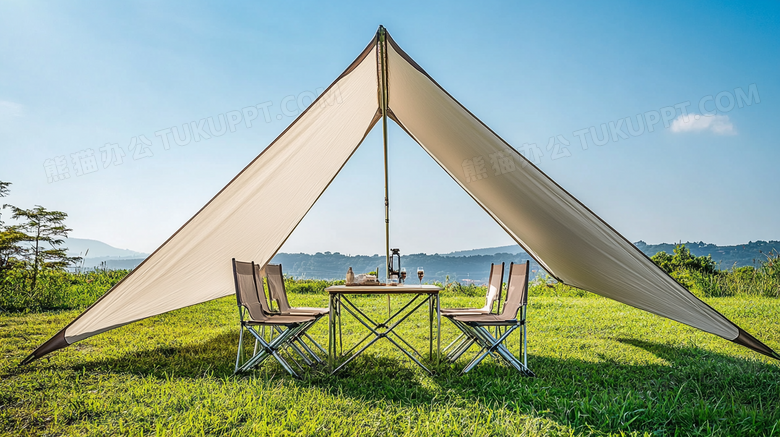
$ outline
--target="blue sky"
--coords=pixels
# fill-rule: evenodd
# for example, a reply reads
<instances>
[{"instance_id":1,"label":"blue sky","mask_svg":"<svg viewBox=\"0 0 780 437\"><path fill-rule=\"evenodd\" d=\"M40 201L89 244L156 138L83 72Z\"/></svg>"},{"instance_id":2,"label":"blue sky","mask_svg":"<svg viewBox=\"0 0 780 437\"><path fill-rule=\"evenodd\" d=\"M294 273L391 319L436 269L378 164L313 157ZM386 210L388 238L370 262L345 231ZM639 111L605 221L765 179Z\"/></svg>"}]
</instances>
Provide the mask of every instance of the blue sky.
<instances>
[{"instance_id":1,"label":"blue sky","mask_svg":"<svg viewBox=\"0 0 780 437\"><path fill-rule=\"evenodd\" d=\"M780 238L777 180L780 78L780 8L777 3L659 2L628 3L474 2L313 3L294 5L275 3L131 2L122 5L96 2L48 3L8 1L0 4L0 179L14 183L7 202L24 208L39 204L68 213L73 237L98 239L118 247L150 252L162 243L283 130L316 93L329 85L365 46L381 23L385 25L398 43L449 92L513 146L536 145L538 166L630 240L654 243L692 240L728 244ZM417 146L395 126L390 130L391 242L405 253L438 252L509 244L513 241ZM334 251L369 254L384 252L380 134L374 131L282 249L294 252ZM223 135L164 146L154 132L261 104L269 108L269 121L261 114L248 128L244 120ZM78 175L70 155L90 149L97 155L98 168ZM643 133L629 134L624 119L640 115ZM109 143L123 149L122 163L108 157ZM600 136L603 123L610 141L596 146L589 129ZM648 124L666 108L675 108L649 132ZM546 148L551 137L565 139L556 146ZM64 163L71 177L59 181Z\"/></svg>"}]
</instances>

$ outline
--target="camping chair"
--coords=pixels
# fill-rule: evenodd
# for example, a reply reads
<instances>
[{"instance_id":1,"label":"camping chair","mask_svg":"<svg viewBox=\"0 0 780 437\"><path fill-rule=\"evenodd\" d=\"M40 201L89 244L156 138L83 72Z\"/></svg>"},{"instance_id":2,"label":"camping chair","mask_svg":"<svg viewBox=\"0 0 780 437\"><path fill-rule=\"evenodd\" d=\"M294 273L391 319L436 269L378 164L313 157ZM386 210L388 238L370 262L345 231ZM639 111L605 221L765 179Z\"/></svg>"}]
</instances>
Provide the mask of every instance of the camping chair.
<instances>
[{"instance_id":1,"label":"camping chair","mask_svg":"<svg viewBox=\"0 0 780 437\"><path fill-rule=\"evenodd\" d=\"M267 280L269 300L277 302L278 313L282 315L305 316L310 316L315 318L315 322L329 313L328 308L301 307L291 307L288 301L281 264L267 264L264 271ZM327 355L327 351L311 337L305 330L300 336L296 337L295 342L315 359L319 363L325 362L315 354L303 340L303 337L307 338L311 343L323 353ZM256 266L257 279L258 283L258 290L261 290L263 276L260 272L259 266Z\"/></svg>"},{"instance_id":2,"label":"camping chair","mask_svg":"<svg viewBox=\"0 0 780 437\"><path fill-rule=\"evenodd\" d=\"M504 262L499 266L495 264L491 263L488 287L485 304L482 308L453 308L441 309L441 315L446 317L456 325L459 323L451 318L460 315L473 315L488 314L494 312L492 307L496 306L496 314L500 308L502 283L503 285ZM441 351L447 353L448 349L452 351L446 356L448 360L454 362L477 340L468 335L469 331L459 327L463 333ZM498 305L494 304L498 301Z\"/></svg>"},{"instance_id":3,"label":"camping chair","mask_svg":"<svg viewBox=\"0 0 780 437\"><path fill-rule=\"evenodd\" d=\"M233 273L240 318L240 334L236 361L234 373L245 371L257 366L270 356L274 357L293 377L300 378L289 363L281 356L280 352L301 333L307 329L317 320L311 316L270 315L264 293L259 295L256 279L254 263L241 262L233 259ZM243 361L243 339L245 331L256 339L252 356L247 360ZM279 335L267 341L256 329L267 327L278 328Z\"/></svg>"},{"instance_id":4,"label":"camping chair","mask_svg":"<svg viewBox=\"0 0 780 437\"><path fill-rule=\"evenodd\" d=\"M465 315L452 317L459 327L465 329L469 336L473 338L481 348L479 352L463 370L462 374L466 373L482 361L486 356L491 355L505 362L527 376L536 376L527 368L527 342L526 319L528 289L529 261L524 264L510 264L510 271L507 286L507 297L503 309L500 314ZM513 331L522 327L522 342L520 346L522 361L518 360L503 343ZM506 331L499 335L500 331L496 330L496 336L491 335L487 327L505 327Z\"/></svg>"},{"instance_id":5,"label":"camping chair","mask_svg":"<svg viewBox=\"0 0 780 437\"><path fill-rule=\"evenodd\" d=\"M315 363L324 363L324 361L315 354L301 339L301 335L307 335L305 329L286 344L309 366ZM265 269L261 269L259 265L254 264L255 280L258 288L258 292L262 297L263 307L267 314L275 315L308 315L306 314L282 314L278 311L275 311L268 303L272 302L270 296L266 301L266 295L264 285L266 276ZM271 337L282 332L281 327L272 327L270 330ZM261 335L265 336L265 327L263 327Z\"/></svg>"}]
</instances>

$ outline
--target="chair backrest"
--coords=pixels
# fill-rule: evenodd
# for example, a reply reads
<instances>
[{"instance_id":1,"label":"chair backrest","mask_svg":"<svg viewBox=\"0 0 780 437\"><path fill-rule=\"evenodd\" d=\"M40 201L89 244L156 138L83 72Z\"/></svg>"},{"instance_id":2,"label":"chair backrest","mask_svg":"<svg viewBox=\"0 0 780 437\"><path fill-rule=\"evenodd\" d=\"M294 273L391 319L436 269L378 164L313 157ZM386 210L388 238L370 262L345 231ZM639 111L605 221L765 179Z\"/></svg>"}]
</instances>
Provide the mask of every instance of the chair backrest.
<instances>
[{"instance_id":1,"label":"chair backrest","mask_svg":"<svg viewBox=\"0 0 780 437\"><path fill-rule=\"evenodd\" d=\"M502 319L516 319L518 313L521 307L527 305L529 266L529 261L523 264L510 264L510 270L507 285L507 295L506 302L501 313Z\"/></svg>"},{"instance_id":2,"label":"chair backrest","mask_svg":"<svg viewBox=\"0 0 780 437\"><path fill-rule=\"evenodd\" d=\"M284 284L284 280L281 263L277 265L273 264L268 264L265 268L270 299L276 300L280 311L282 312L286 312L290 310L290 306L288 300Z\"/></svg>"},{"instance_id":3,"label":"chair backrest","mask_svg":"<svg viewBox=\"0 0 780 437\"><path fill-rule=\"evenodd\" d=\"M239 306L243 306L248 310L250 318L253 320L261 321L266 319L265 314L267 307L264 297L260 300L257 290L257 284L255 278L255 270L254 263L237 261L232 259L237 301Z\"/></svg>"},{"instance_id":4,"label":"chair backrest","mask_svg":"<svg viewBox=\"0 0 780 437\"><path fill-rule=\"evenodd\" d=\"M494 305L498 300L498 306L496 306L496 312L500 311L501 292L503 280L504 264L498 265L491 263L490 275L489 277L488 290L486 296L486 303L482 310L488 313L492 313Z\"/></svg>"},{"instance_id":5,"label":"chair backrest","mask_svg":"<svg viewBox=\"0 0 780 437\"><path fill-rule=\"evenodd\" d=\"M265 268L261 268L260 264L254 264L255 277L255 281L257 285L257 288L261 303L265 312L267 313L272 312L270 305L270 301L265 290L264 283L264 279L266 276L266 272Z\"/></svg>"}]
</instances>

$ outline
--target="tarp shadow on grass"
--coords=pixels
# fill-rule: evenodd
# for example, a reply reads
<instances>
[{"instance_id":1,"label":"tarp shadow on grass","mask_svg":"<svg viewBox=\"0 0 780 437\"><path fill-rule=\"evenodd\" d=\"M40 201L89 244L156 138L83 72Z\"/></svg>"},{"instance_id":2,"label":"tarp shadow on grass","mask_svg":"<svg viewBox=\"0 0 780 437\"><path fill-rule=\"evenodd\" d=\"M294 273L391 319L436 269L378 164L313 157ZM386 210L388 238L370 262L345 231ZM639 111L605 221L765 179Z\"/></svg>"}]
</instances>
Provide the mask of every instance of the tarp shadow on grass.
<instances>
[{"instance_id":1,"label":"tarp shadow on grass","mask_svg":"<svg viewBox=\"0 0 780 437\"><path fill-rule=\"evenodd\" d=\"M662 422L666 431L693 426L704 421L737 421L754 411L762 413L756 420L767 420L769 427L780 418L778 406L767 406L766 400L780 398L780 367L755 360L738 358L693 347L674 346L628 338L617 338L618 346L641 348L664 360L664 364L628 364L608 359L589 361L579 359L530 355L529 364L539 377L528 378L489 359L464 376L459 375L465 359L451 366L440 365L437 375L428 380L406 357L390 357L385 353L365 353L335 376L328 375L324 368L309 370L302 381L293 380L274 360L268 359L259 369L235 378L288 378L290 383L302 388L313 387L331 394L374 403L390 402L403 407L434 407L438 404L450 404L463 407L484 406L532 416L540 416L575 428L611 432L618 430L655 433ZM175 346L165 346L128 353L118 357L88 361L72 367L89 371L128 373L165 378L232 377L238 335L232 332L216 336L206 342Z\"/></svg>"},{"instance_id":2,"label":"tarp shadow on grass","mask_svg":"<svg viewBox=\"0 0 780 437\"><path fill-rule=\"evenodd\" d=\"M81 364L75 362L70 366L77 370L83 369L87 371L98 370L104 372L130 373L142 376L194 378L208 374L215 377L225 377L233 374L238 336L236 332L226 332L199 343L177 344L172 340L172 344L162 345L152 348L129 351L121 355L107 358L87 359Z\"/></svg>"}]
</instances>

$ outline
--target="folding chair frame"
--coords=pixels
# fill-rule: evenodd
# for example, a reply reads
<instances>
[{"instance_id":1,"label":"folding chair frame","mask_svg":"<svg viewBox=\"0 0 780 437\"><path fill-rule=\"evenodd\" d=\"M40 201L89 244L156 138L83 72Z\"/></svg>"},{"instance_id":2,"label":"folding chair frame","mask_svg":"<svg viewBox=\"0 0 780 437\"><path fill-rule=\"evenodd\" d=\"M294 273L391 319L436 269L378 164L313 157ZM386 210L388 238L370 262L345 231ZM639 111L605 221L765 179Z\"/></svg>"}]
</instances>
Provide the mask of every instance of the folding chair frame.
<instances>
[{"instance_id":1,"label":"folding chair frame","mask_svg":"<svg viewBox=\"0 0 780 437\"><path fill-rule=\"evenodd\" d=\"M510 263L510 276L507 286L507 297L504 308L499 315L495 315L490 318L486 315L480 321L480 316L468 316L448 315L448 318L464 333L464 340L453 349L447 357L452 363L459 358L475 343L481 348L473 359L466 365L460 374L465 374L471 370L488 356L493 356L497 361L502 362L514 368L526 376L536 376L527 366L527 329L526 325L529 264L526 261L522 287L516 290L517 284L512 284L513 278L512 274L514 265ZM522 361L517 359L510 351L506 342L510 335L519 328L521 334L519 350L522 356ZM512 319L500 317L508 311L516 313ZM491 326L495 328L493 334L488 330ZM510 291L521 294L509 296Z\"/></svg>"},{"instance_id":2,"label":"folding chair frame","mask_svg":"<svg viewBox=\"0 0 780 437\"><path fill-rule=\"evenodd\" d=\"M316 317L312 325L320 319L328 314L328 308L317 308L315 312L310 308L302 308L290 307L288 302L286 290L282 273L282 267L279 263L279 273L282 277L279 286L281 288L273 292L270 279L268 282L268 291L269 303L276 302L277 309L276 313L284 315L306 315ZM319 364L326 362L321 358L304 342L304 338L307 339L321 352L327 356L328 352L305 331L292 340L298 344ZM255 279L258 283L258 289L259 291L262 283L262 276ZM309 359L296 348L294 348L303 358L308 363ZM268 276L268 267L277 265L268 264L263 270L265 270L265 275ZM282 305L282 301L286 304L287 308ZM255 269L257 274L259 269ZM283 293L283 297L278 295Z\"/></svg>"},{"instance_id":3,"label":"folding chair frame","mask_svg":"<svg viewBox=\"0 0 780 437\"><path fill-rule=\"evenodd\" d=\"M451 318L455 316L467 314L479 314L494 313L493 306L496 314L501 308L501 301L503 282L503 276L506 264L502 262L500 266L499 280L497 286L497 292L491 303L490 299L489 288L486 297L486 306L479 308L445 309L442 315L446 317L461 330L461 334L441 351L446 354L446 359L451 362L455 362L459 357L473 345L476 340L472 337L464 327L458 326L460 324ZM491 267L489 275L489 282L488 286L493 285L494 274L497 264L491 263Z\"/></svg>"},{"instance_id":4,"label":"folding chair frame","mask_svg":"<svg viewBox=\"0 0 780 437\"><path fill-rule=\"evenodd\" d=\"M495 337L484 325L479 324L478 322L468 323L459 322L457 325L468 332L468 336L472 339L471 344L476 343L480 346L480 350L477 354L466 366L460 374L464 374L468 372L490 355L499 361L504 363L514 368L527 376L536 376L527 366L527 333L525 319L525 315L526 307L522 308L523 316L518 320L509 321L504 324L490 325L497 327L503 327L507 329L498 336L499 331L497 328ZM519 328L521 335L519 342L519 348L522 354L522 361L519 360L512 354L504 343L513 332ZM468 350L467 346L460 354Z\"/></svg>"},{"instance_id":5,"label":"folding chair frame","mask_svg":"<svg viewBox=\"0 0 780 437\"><path fill-rule=\"evenodd\" d=\"M295 338L311 326L312 322L296 324L283 325L259 323L248 320L244 320L244 313L248 311L242 305L239 309L241 327L239 337L239 341L235 366L234 374L249 370L259 365L269 357L272 356L278 361L283 368L296 378L300 378L288 361L280 354L286 347L291 346ZM247 360L242 362L243 355L243 340L245 331L251 335L255 340L253 355ZM270 340L266 340L262 334L255 328L271 326L278 332L278 335L272 336ZM283 327L288 329L280 329Z\"/></svg>"},{"instance_id":6,"label":"folding chair frame","mask_svg":"<svg viewBox=\"0 0 780 437\"><path fill-rule=\"evenodd\" d=\"M239 281L238 262L233 258L233 270L240 321L239 341L235 365L234 374L254 368L271 356L275 358L286 371L294 377L301 378L291 365L281 354L288 347L300 356L306 364L313 364L295 344L296 341L304 346L304 350L311 351L302 341L300 336L318 319L311 316L292 316L272 315L267 313L268 306L264 292L260 294L257 285L257 271L254 263L242 263L242 268L246 268L247 264L251 265L251 285L246 282L250 274L246 272L239 274L243 277ZM244 338L245 332L255 338L252 356L246 360L244 356ZM265 338L265 327L271 327L270 340ZM293 358L292 362L302 369L301 365ZM253 318L251 312L252 307L257 313ZM318 363L322 361L317 357ZM263 332L258 332L259 327Z\"/></svg>"}]
</instances>

